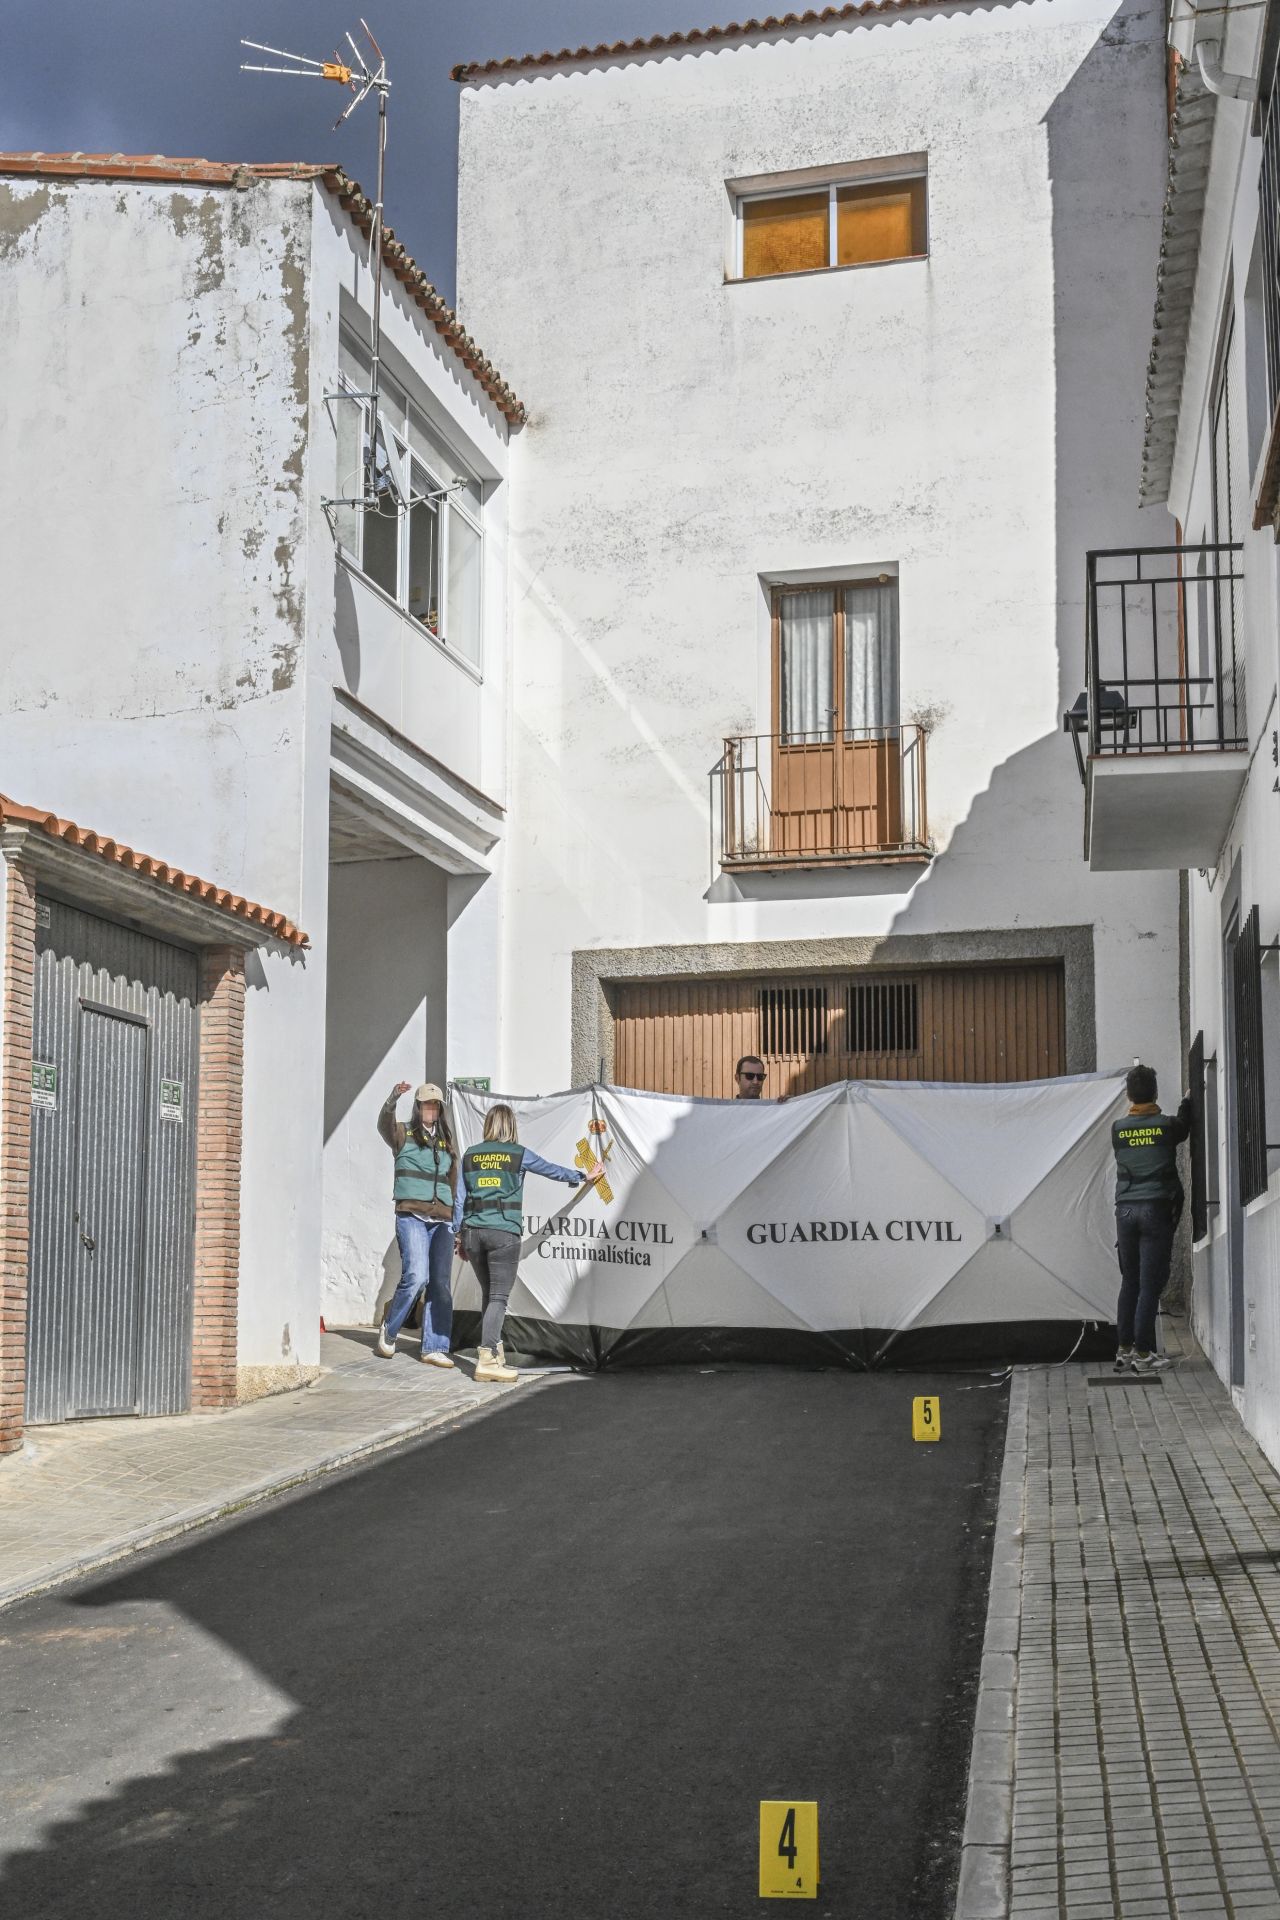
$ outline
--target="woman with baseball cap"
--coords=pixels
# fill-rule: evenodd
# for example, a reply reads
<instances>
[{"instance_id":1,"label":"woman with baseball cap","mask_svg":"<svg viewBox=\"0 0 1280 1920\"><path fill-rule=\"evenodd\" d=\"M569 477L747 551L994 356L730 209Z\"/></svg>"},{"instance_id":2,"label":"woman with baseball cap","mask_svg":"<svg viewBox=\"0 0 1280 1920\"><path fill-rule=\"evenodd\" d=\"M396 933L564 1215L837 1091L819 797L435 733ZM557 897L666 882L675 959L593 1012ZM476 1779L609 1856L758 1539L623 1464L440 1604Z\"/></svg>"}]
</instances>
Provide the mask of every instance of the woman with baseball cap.
<instances>
[{"instance_id":1,"label":"woman with baseball cap","mask_svg":"<svg viewBox=\"0 0 1280 1920\"><path fill-rule=\"evenodd\" d=\"M445 1113L443 1089L431 1082L416 1089L413 1116L407 1125L396 1119L396 1101L410 1089L408 1081L397 1084L378 1114L378 1131L395 1155L393 1190L397 1237L403 1272L379 1331L375 1352L386 1359L394 1356L396 1337L417 1298L425 1291L420 1361L446 1369L454 1365L449 1353L452 1318L451 1269L454 1237L461 1214L459 1160Z\"/></svg>"}]
</instances>

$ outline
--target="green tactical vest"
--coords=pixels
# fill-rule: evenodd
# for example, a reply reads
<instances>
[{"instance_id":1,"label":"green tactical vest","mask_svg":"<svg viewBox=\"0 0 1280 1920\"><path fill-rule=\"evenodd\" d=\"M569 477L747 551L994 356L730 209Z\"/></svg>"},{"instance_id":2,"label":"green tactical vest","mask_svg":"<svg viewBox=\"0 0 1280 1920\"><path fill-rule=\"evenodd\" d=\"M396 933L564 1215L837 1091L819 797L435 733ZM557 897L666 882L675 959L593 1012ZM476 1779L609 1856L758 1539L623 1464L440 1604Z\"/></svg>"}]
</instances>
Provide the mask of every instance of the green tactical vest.
<instances>
[{"instance_id":1,"label":"green tactical vest","mask_svg":"<svg viewBox=\"0 0 1280 1920\"><path fill-rule=\"evenodd\" d=\"M1173 1202L1181 1196L1182 1189L1176 1161L1177 1141L1169 1137L1173 1117L1161 1113L1145 1115L1130 1114L1112 1123L1112 1140L1117 1168L1116 1204L1128 1201L1166 1200Z\"/></svg>"},{"instance_id":2,"label":"green tactical vest","mask_svg":"<svg viewBox=\"0 0 1280 1920\"><path fill-rule=\"evenodd\" d=\"M518 1144L487 1142L467 1150L463 1158L462 1175L465 1187L464 1225L519 1232L522 1228L523 1165L524 1148Z\"/></svg>"},{"instance_id":3,"label":"green tactical vest","mask_svg":"<svg viewBox=\"0 0 1280 1920\"><path fill-rule=\"evenodd\" d=\"M394 1168L395 1174L393 1193L395 1201L410 1201L424 1205L438 1203L451 1215L454 1199L449 1177L453 1158L449 1150L442 1145L420 1144L412 1132L407 1130L403 1145L395 1156Z\"/></svg>"}]
</instances>

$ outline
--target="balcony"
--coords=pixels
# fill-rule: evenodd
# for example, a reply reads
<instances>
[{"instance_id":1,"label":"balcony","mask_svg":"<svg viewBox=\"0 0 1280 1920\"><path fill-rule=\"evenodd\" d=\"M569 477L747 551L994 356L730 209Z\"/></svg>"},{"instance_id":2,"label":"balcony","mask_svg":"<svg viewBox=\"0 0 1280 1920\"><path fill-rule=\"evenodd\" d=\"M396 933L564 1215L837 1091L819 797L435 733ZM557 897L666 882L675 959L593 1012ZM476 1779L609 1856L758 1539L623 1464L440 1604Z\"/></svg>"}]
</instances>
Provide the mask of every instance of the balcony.
<instances>
[{"instance_id":1,"label":"balcony","mask_svg":"<svg viewBox=\"0 0 1280 1920\"><path fill-rule=\"evenodd\" d=\"M1085 788L1085 854L1092 871L1170 870L1215 868L1248 771L1242 575L1239 544L1091 552L1087 557L1085 691L1063 717Z\"/></svg>"},{"instance_id":2,"label":"balcony","mask_svg":"<svg viewBox=\"0 0 1280 1920\"><path fill-rule=\"evenodd\" d=\"M712 770L713 835L718 835L719 864L726 870L786 870L866 864L923 863L930 858L926 824L925 733L916 726L726 737L722 758Z\"/></svg>"}]
</instances>

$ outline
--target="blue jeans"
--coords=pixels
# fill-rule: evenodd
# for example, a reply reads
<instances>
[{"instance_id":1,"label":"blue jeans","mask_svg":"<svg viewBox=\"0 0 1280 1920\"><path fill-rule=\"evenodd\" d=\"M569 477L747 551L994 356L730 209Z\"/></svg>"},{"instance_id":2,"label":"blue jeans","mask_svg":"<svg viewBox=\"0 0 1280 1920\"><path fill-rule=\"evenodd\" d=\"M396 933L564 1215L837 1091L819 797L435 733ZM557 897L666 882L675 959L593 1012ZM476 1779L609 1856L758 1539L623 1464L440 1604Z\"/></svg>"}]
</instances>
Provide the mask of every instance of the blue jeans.
<instances>
[{"instance_id":1,"label":"blue jeans","mask_svg":"<svg viewBox=\"0 0 1280 1920\"><path fill-rule=\"evenodd\" d=\"M396 1214L396 1235L402 1263L402 1276L386 1312L383 1323L387 1340L393 1342L419 1294L425 1293L421 1351L449 1351L452 1319L451 1273L454 1237L450 1221L429 1220L412 1214Z\"/></svg>"}]
</instances>

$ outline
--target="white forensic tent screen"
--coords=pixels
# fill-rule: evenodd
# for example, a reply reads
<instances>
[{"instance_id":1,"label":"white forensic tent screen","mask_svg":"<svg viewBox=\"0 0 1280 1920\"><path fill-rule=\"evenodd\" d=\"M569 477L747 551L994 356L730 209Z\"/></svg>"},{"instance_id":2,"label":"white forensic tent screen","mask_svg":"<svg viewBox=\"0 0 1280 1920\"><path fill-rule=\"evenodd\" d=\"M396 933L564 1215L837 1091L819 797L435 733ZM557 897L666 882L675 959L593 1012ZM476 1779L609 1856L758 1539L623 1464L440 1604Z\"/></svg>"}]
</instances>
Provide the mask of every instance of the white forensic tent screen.
<instances>
[{"instance_id":1,"label":"white forensic tent screen","mask_svg":"<svg viewBox=\"0 0 1280 1920\"><path fill-rule=\"evenodd\" d=\"M519 1279L509 1308L508 1344L518 1351L589 1361L808 1357L837 1350L853 1363L1058 1352L1064 1332L1112 1320L1117 1287L1110 1122L1124 1108L1122 1075L1102 1074L1003 1085L843 1082L783 1102L697 1100L600 1085L532 1099L453 1088L451 1100L461 1148L481 1139L486 1109L501 1099L515 1111L520 1139L547 1159L571 1166L583 1141L603 1157L613 1199L528 1176ZM479 1290L465 1264L455 1268L454 1301L460 1312L479 1308Z\"/></svg>"}]
</instances>

